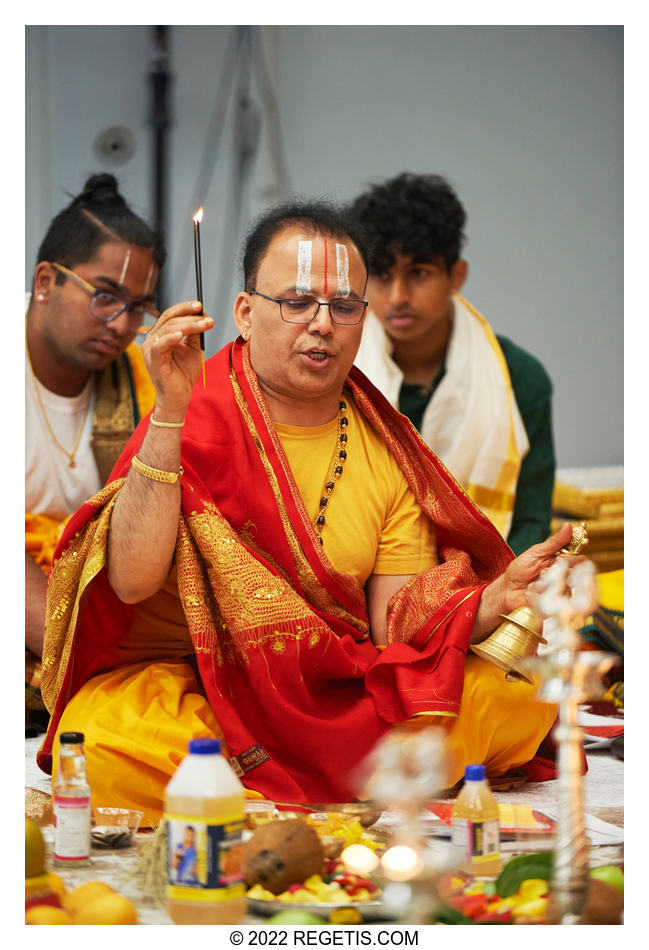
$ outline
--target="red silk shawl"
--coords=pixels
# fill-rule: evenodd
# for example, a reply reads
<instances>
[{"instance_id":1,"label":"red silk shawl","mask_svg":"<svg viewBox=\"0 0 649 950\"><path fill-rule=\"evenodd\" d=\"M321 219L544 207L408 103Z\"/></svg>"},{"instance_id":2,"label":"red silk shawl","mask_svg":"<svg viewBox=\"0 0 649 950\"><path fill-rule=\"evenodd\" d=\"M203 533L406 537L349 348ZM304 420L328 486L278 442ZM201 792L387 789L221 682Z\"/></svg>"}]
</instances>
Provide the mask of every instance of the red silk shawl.
<instances>
[{"instance_id":1,"label":"red silk shawl","mask_svg":"<svg viewBox=\"0 0 649 950\"><path fill-rule=\"evenodd\" d=\"M396 412L356 367L346 383L357 405L394 454L424 511L434 520L441 564L413 578L389 603L387 648L379 651L370 640L364 592L356 580L334 571L306 513L248 356L249 348L240 338L206 362L206 387L197 381L183 431L181 509L176 557L179 593L189 628L204 692L216 715L230 752L244 769L243 783L272 799L291 801L346 801L357 795L355 769L389 727L420 713L457 714L461 698L465 655L482 588L503 571L513 555L498 533L417 434L407 419ZM59 716L72 695L92 676L116 665L113 647L128 627L132 610L112 592L104 566L111 507L147 429L147 417L132 435L105 488L73 515L56 551L49 585L43 692L53 718L38 760L49 771L52 742Z\"/></svg>"}]
</instances>

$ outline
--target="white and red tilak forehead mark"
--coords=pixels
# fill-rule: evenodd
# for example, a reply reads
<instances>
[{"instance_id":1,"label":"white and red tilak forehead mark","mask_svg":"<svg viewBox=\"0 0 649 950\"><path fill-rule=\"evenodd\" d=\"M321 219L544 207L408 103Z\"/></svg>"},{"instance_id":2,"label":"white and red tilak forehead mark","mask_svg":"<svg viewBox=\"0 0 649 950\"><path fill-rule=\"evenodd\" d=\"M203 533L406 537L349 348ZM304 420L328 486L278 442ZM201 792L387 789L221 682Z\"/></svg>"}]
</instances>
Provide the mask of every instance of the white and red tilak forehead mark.
<instances>
[{"instance_id":1,"label":"white and red tilak forehead mark","mask_svg":"<svg viewBox=\"0 0 649 950\"><path fill-rule=\"evenodd\" d=\"M131 247L128 247L126 253L122 269L119 280L120 285L124 285L126 275L131 255Z\"/></svg>"},{"instance_id":2,"label":"white and red tilak forehead mark","mask_svg":"<svg viewBox=\"0 0 649 950\"><path fill-rule=\"evenodd\" d=\"M152 288L152 279L154 271L155 266L155 261L152 261L149 267L146 280L145 289L145 295L150 295Z\"/></svg>"},{"instance_id":3,"label":"white and red tilak forehead mark","mask_svg":"<svg viewBox=\"0 0 649 950\"><path fill-rule=\"evenodd\" d=\"M296 295L311 294L312 243L312 241L304 241L300 240L298 243L297 262Z\"/></svg>"},{"instance_id":4,"label":"white and red tilak forehead mark","mask_svg":"<svg viewBox=\"0 0 649 950\"><path fill-rule=\"evenodd\" d=\"M336 250L337 286L337 295L346 296L350 295L349 272L349 261L348 252L346 246L336 243Z\"/></svg>"}]
</instances>

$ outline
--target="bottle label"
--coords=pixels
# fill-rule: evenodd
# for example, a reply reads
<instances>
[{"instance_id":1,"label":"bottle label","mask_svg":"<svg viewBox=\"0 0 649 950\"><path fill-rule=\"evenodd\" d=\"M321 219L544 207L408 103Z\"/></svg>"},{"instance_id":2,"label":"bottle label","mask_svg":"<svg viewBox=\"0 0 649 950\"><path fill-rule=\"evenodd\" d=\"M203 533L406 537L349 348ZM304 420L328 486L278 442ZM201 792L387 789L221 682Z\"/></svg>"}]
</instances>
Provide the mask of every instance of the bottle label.
<instances>
[{"instance_id":1,"label":"bottle label","mask_svg":"<svg viewBox=\"0 0 649 950\"><path fill-rule=\"evenodd\" d=\"M188 901L221 901L244 895L245 891L243 867L244 861L242 838L244 824L243 817L238 815L216 819L202 819L197 816L165 815L167 834L167 897Z\"/></svg>"},{"instance_id":2,"label":"bottle label","mask_svg":"<svg viewBox=\"0 0 649 950\"><path fill-rule=\"evenodd\" d=\"M54 799L53 817L55 829L54 852L54 858L58 861L76 861L89 860L90 854L90 830L91 826L90 797L69 797L55 794Z\"/></svg>"},{"instance_id":3,"label":"bottle label","mask_svg":"<svg viewBox=\"0 0 649 950\"><path fill-rule=\"evenodd\" d=\"M474 864L480 864L498 858L500 853L499 821L495 819L483 821L474 821L462 818L452 818L452 844L462 847L464 859Z\"/></svg>"}]
</instances>

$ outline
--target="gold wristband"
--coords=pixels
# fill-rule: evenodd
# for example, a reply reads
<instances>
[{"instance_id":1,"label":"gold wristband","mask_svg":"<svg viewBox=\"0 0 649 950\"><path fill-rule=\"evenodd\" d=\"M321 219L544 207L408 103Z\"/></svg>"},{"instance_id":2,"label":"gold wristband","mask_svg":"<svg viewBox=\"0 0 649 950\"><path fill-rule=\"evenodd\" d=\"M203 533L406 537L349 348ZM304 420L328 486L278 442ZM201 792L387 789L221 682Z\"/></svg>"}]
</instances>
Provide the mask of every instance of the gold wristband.
<instances>
[{"instance_id":1,"label":"gold wristband","mask_svg":"<svg viewBox=\"0 0 649 950\"><path fill-rule=\"evenodd\" d=\"M155 426L162 427L176 428L180 428L184 426L184 419L181 423L168 422L156 421L152 413L150 419L150 423Z\"/></svg>"},{"instance_id":2,"label":"gold wristband","mask_svg":"<svg viewBox=\"0 0 649 950\"><path fill-rule=\"evenodd\" d=\"M175 483L183 474L183 469L181 465L178 473L170 472L157 469L149 466L144 463L135 455L132 460L132 467L140 474L152 480L165 483Z\"/></svg>"}]
</instances>

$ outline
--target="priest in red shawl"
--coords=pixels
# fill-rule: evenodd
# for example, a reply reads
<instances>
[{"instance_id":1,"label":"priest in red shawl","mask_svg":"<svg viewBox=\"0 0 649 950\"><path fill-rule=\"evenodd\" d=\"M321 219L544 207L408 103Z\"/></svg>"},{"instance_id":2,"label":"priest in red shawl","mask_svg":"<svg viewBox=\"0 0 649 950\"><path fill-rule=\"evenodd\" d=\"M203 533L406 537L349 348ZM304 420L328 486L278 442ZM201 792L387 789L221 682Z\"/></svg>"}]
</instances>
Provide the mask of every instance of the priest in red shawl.
<instances>
[{"instance_id":1,"label":"priest in red shawl","mask_svg":"<svg viewBox=\"0 0 649 950\"><path fill-rule=\"evenodd\" d=\"M282 801L342 802L359 795L357 765L389 730L435 723L446 730L449 787L461 779L466 763L484 763L491 779L515 773L540 778L538 752L555 719L556 708L538 700L530 684L506 682L502 671L467 651L497 627L500 615L526 603L526 587L553 561L570 536L570 526L517 558L404 416L395 411L353 364L363 328L367 266L362 242L334 208L320 202L285 206L263 215L247 240L244 258L245 287L233 305L239 337L206 362L204 383L199 336L213 325L198 302L183 302L164 311L142 347L156 391L155 409L137 428L106 485L72 517L57 549L49 582L43 690L52 720L38 757L43 770L57 768L59 734L70 729L84 732L93 804L142 808L150 825L160 820L164 788L194 737L218 736L249 794Z\"/></svg>"}]
</instances>

